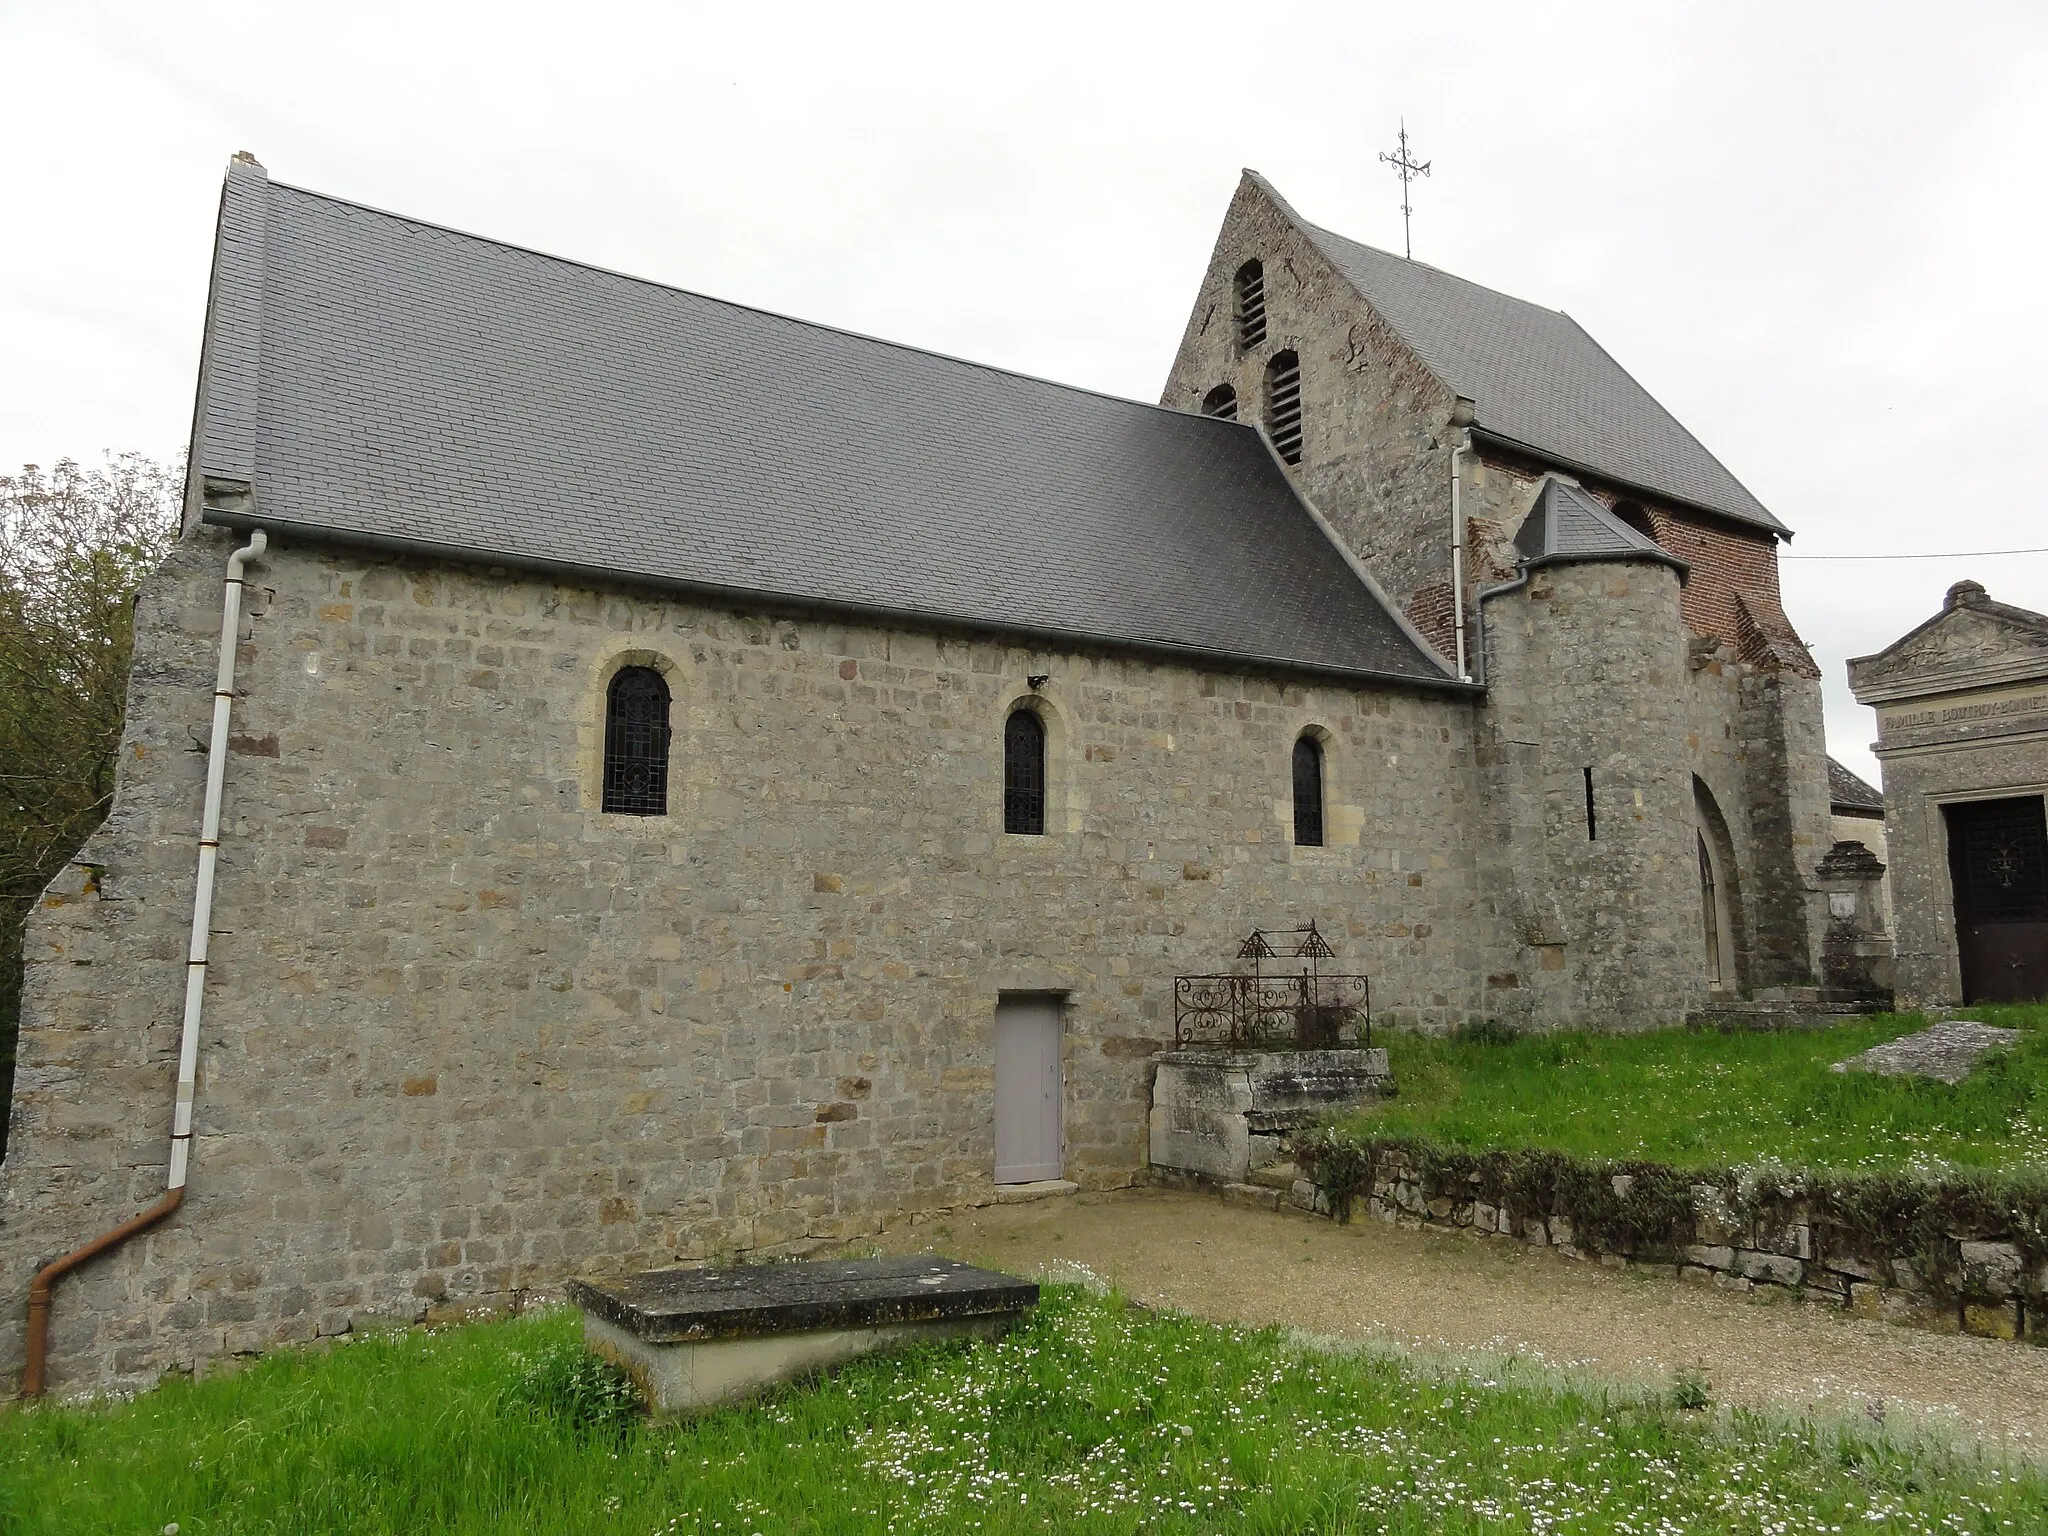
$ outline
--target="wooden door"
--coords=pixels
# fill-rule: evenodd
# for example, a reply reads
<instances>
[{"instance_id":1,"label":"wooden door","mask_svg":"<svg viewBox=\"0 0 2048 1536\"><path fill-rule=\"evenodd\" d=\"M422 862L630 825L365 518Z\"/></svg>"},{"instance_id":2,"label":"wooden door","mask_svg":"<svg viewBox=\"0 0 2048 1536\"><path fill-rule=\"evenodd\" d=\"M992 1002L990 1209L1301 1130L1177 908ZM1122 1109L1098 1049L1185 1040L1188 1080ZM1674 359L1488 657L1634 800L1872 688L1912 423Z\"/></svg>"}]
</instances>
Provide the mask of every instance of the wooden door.
<instances>
[{"instance_id":1,"label":"wooden door","mask_svg":"<svg viewBox=\"0 0 2048 1536\"><path fill-rule=\"evenodd\" d=\"M1062 1000L1052 995L1003 995L996 1009L995 1113L996 1183L1026 1183L1062 1177Z\"/></svg>"},{"instance_id":2,"label":"wooden door","mask_svg":"<svg viewBox=\"0 0 2048 1536\"><path fill-rule=\"evenodd\" d=\"M1964 803L1945 806L1964 1002L2031 1001L2048 995L2048 823L2040 795Z\"/></svg>"}]
</instances>

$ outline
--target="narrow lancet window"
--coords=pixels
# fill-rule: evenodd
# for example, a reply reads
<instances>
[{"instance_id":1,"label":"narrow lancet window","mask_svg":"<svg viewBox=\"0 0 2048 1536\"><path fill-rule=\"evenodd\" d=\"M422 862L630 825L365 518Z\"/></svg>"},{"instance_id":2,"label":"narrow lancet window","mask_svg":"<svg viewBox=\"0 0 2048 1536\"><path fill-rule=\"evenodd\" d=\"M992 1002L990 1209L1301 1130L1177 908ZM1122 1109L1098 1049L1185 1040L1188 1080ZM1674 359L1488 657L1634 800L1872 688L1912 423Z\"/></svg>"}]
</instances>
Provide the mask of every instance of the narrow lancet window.
<instances>
[{"instance_id":1,"label":"narrow lancet window","mask_svg":"<svg viewBox=\"0 0 2048 1536\"><path fill-rule=\"evenodd\" d=\"M1294 842L1301 846L1320 846L1324 844L1323 755L1320 745L1313 736L1303 735L1294 744L1292 760Z\"/></svg>"},{"instance_id":2,"label":"narrow lancet window","mask_svg":"<svg viewBox=\"0 0 2048 1536\"><path fill-rule=\"evenodd\" d=\"M1288 350L1275 355L1268 364L1265 375L1266 398L1265 409L1267 431L1276 452L1288 464L1300 463L1303 443L1300 365L1297 352Z\"/></svg>"},{"instance_id":3,"label":"narrow lancet window","mask_svg":"<svg viewBox=\"0 0 2048 1536\"><path fill-rule=\"evenodd\" d=\"M1264 280L1262 264L1256 259L1247 261L1238 271L1235 280L1236 311L1239 342L1243 348L1250 349L1263 344L1266 338L1266 314Z\"/></svg>"},{"instance_id":4,"label":"narrow lancet window","mask_svg":"<svg viewBox=\"0 0 2048 1536\"><path fill-rule=\"evenodd\" d=\"M1007 834L1043 835L1045 829L1046 743L1044 725L1033 711L1023 707L1009 714L1004 735L1004 829Z\"/></svg>"},{"instance_id":5,"label":"narrow lancet window","mask_svg":"<svg viewBox=\"0 0 2048 1536\"><path fill-rule=\"evenodd\" d=\"M1206 416L1229 420L1237 419L1238 404L1234 389L1229 384L1221 384L1209 391L1202 400L1202 413Z\"/></svg>"},{"instance_id":6,"label":"narrow lancet window","mask_svg":"<svg viewBox=\"0 0 2048 1536\"><path fill-rule=\"evenodd\" d=\"M635 815L665 815L670 737L670 692L661 675L652 668L639 666L623 668L612 680L608 690L605 730L602 809L606 812Z\"/></svg>"}]
</instances>

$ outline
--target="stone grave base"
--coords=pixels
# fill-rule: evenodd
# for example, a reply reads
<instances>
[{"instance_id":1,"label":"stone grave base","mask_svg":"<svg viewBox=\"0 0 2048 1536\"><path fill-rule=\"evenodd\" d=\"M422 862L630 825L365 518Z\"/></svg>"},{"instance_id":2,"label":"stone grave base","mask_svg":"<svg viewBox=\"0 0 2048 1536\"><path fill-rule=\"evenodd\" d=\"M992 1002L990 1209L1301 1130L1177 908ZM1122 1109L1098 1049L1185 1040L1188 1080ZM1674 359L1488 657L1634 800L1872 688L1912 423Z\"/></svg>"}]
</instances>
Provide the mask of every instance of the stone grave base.
<instances>
[{"instance_id":1,"label":"stone grave base","mask_svg":"<svg viewBox=\"0 0 2048 1536\"><path fill-rule=\"evenodd\" d=\"M627 1371L656 1417L710 1409L874 1351L913 1343L1000 1336L1038 1297L1037 1285L949 1260L914 1256L854 1261L819 1261L656 1271L609 1280L571 1282L569 1296L583 1309L586 1344Z\"/></svg>"},{"instance_id":2,"label":"stone grave base","mask_svg":"<svg viewBox=\"0 0 2048 1536\"><path fill-rule=\"evenodd\" d=\"M1156 1054L1150 1111L1148 1161L1153 1169L1218 1185L1242 1184L1256 1170L1286 1157L1286 1137L1329 1111L1355 1106L1394 1090L1386 1048L1262 1051L1221 1048L1190 1048Z\"/></svg>"},{"instance_id":3,"label":"stone grave base","mask_svg":"<svg viewBox=\"0 0 2048 1536\"><path fill-rule=\"evenodd\" d=\"M584 1335L587 1346L626 1371L657 1418L680 1415L741 1400L768 1387L816 1374L868 1353L887 1348L967 1337L997 1338L1010 1327L1015 1314L894 1324L869 1328L829 1329L759 1338L654 1345L594 1314L585 1314Z\"/></svg>"}]
</instances>

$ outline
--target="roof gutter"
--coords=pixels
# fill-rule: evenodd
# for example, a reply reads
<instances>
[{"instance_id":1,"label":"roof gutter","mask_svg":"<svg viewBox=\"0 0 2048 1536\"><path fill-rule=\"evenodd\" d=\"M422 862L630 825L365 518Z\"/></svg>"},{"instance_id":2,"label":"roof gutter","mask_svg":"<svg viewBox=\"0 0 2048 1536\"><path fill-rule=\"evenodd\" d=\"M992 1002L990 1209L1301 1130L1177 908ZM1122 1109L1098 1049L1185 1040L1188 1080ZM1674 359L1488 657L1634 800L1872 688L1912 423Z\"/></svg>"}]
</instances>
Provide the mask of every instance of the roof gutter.
<instances>
[{"instance_id":1,"label":"roof gutter","mask_svg":"<svg viewBox=\"0 0 2048 1536\"><path fill-rule=\"evenodd\" d=\"M638 587L789 614L822 614L958 633L1002 636L1066 647L1082 647L1145 655L1182 664L1206 664L1234 672L1267 668L1346 681L1462 693L1478 690L1447 675L1432 677L1289 658L1248 654L1165 640L1130 638L1022 623L910 610L847 599L801 598L782 593L584 565L578 562L476 549L407 537L301 526L291 530L300 539L326 545L361 548L455 563L516 569L551 578L568 578L602 587ZM203 520L212 525L241 530L256 528L254 517L208 507ZM1395 623L1421 646L1424 659L1434 660L1433 652L1367 577L1368 585Z\"/></svg>"},{"instance_id":2,"label":"roof gutter","mask_svg":"<svg viewBox=\"0 0 2048 1536\"><path fill-rule=\"evenodd\" d=\"M163 1220L181 1207L187 1182L196 1082L196 1058L203 1007L215 876L245 566L264 553L267 541L263 528L253 528L248 545L231 553L226 570L221 634L186 975L184 1007L166 1194L152 1206L41 1268L31 1282L28 1295L26 1356L20 1396L29 1400L45 1392L50 1312L55 1284L67 1274Z\"/></svg>"},{"instance_id":3,"label":"roof gutter","mask_svg":"<svg viewBox=\"0 0 2048 1536\"><path fill-rule=\"evenodd\" d=\"M1478 441L1496 446L1569 471L1636 491L1640 494L1664 500L1691 511L1760 531L1787 542L1793 538L1793 532L1775 520L1765 521L1713 507L1671 491L1638 483L1598 467L1565 457L1552 450L1527 443L1476 424L1471 430Z\"/></svg>"}]
</instances>

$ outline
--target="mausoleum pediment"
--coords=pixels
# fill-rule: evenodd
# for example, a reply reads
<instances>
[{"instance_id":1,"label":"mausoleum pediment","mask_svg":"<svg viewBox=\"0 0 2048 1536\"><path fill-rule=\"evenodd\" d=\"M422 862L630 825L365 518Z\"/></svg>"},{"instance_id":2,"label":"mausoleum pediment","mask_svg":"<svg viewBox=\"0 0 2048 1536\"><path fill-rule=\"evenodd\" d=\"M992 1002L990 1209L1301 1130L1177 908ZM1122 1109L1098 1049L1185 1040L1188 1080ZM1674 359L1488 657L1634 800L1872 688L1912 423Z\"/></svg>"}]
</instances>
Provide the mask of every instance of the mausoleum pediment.
<instances>
[{"instance_id":1,"label":"mausoleum pediment","mask_svg":"<svg viewBox=\"0 0 2048 1536\"><path fill-rule=\"evenodd\" d=\"M2048 616L1994 601L1979 583L1964 581L1950 588L1943 610L1880 653L1849 661L1850 683L1859 702L1873 703L1979 688L2048 674Z\"/></svg>"}]
</instances>

